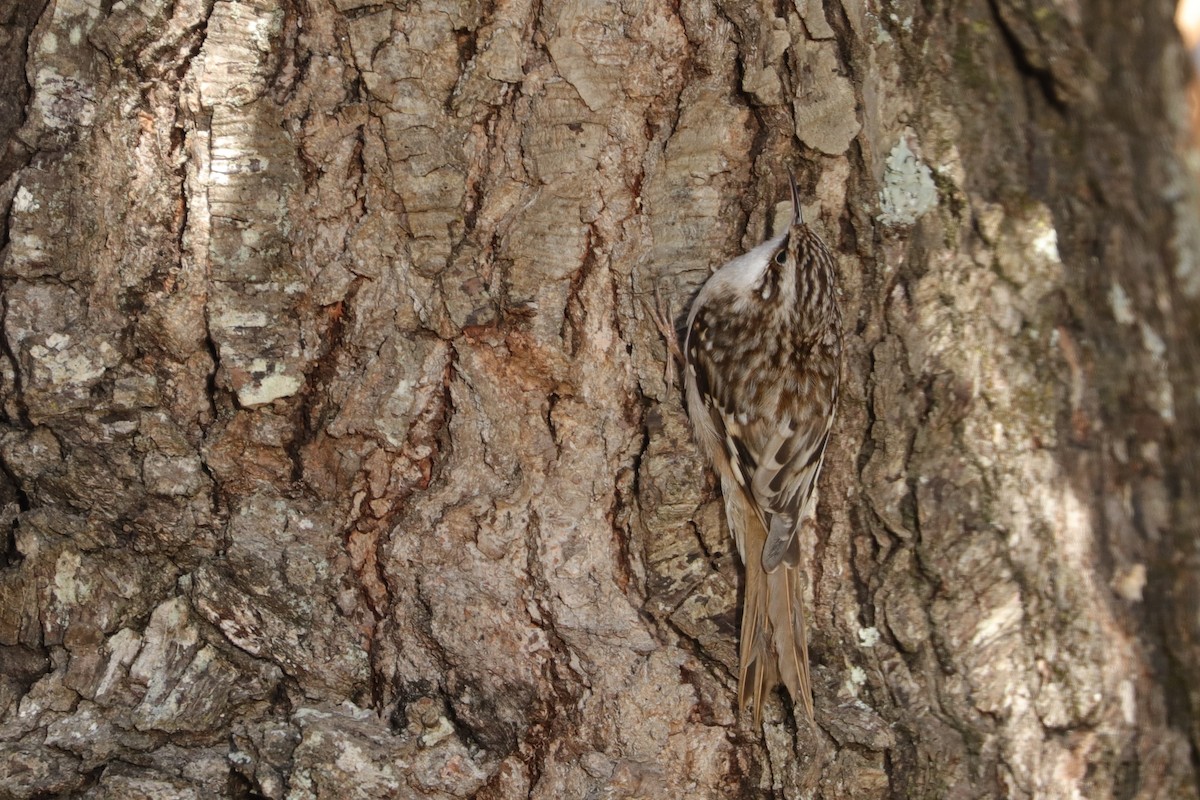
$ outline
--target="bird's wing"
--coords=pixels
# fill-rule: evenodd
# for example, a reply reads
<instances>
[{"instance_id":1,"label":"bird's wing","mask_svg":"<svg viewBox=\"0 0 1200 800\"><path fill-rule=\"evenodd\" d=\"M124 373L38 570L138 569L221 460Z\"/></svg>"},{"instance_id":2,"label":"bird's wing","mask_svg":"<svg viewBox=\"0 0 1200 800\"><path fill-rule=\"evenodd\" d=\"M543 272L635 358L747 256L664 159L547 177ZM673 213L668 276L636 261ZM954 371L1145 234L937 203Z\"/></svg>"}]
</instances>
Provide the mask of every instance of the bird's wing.
<instances>
[{"instance_id":1,"label":"bird's wing","mask_svg":"<svg viewBox=\"0 0 1200 800\"><path fill-rule=\"evenodd\" d=\"M782 562L794 567L798 557L797 529L806 512L821 468L830 430L830 416L807 425L789 419L778 422L764 447L750 487L750 494L768 522L768 534L762 557L762 567L772 573Z\"/></svg>"}]
</instances>

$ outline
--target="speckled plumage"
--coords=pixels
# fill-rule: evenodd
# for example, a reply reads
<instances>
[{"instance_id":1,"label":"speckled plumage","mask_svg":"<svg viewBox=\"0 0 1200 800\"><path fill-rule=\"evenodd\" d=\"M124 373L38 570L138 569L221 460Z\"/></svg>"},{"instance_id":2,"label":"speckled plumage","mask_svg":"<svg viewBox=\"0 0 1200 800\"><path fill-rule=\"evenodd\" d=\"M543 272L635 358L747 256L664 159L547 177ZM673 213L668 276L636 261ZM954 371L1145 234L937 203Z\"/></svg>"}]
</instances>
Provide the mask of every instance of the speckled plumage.
<instances>
[{"instance_id":1,"label":"speckled plumage","mask_svg":"<svg viewBox=\"0 0 1200 800\"><path fill-rule=\"evenodd\" d=\"M781 677L793 699L802 702L808 717L813 717L806 637L798 570L798 527L805 516L821 468L839 391L842 339L833 256L819 237L802 220L797 190L792 181L793 221L788 230L721 267L700 289L689 315L684 350L687 405L697 441L720 475L727 517L747 574L740 652L739 704L752 703L757 725L765 692Z\"/></svg>"}]
</instances>

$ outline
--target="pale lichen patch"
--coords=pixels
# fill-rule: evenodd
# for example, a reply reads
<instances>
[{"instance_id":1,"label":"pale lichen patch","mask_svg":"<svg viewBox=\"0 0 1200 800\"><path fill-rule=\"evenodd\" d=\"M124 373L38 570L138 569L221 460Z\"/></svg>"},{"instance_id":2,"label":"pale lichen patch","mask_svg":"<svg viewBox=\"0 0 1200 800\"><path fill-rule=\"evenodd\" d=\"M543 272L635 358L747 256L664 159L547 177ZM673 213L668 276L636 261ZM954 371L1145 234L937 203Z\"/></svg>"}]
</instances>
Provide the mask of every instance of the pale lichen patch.
<instances>
[{"instance_id":1,"label":"pale lichen patch","mask_svg":"<svg viewBox=\"0 0 1200 800\"><path fill-rule=\"evenodd\" d=\"M266 327L269 323L266 313L261 311L243 311L227 307L221 307L213 312L211 323L223 329L238 328L259 328Z\"/></svg>"},{"instance_id":2,"label":"pale lichen patch","mask_svg":"<svg viewBox=\"0 0 1200 800\"><path fill-rule=\"evenodd\" d=\"M1113 589L1121 598L1131 602L1142 602L1144 589L1147 583L1147 570L1144 563L1135 563L1114 575L1111 584Z\"/></svg>"},{"instance_id":3,"label":"pale lichen patch","mask_svg":"<svg viewBox=\"0 0 1200 800\"><path fill-rule=\"evenodd\" d=\"M872 626L859 629L858 636L860 644L864 647L872 647L878 643L880 639L880 634L877 628Z\"/></svg>"},{"instance_id":4,"label":"pale lichen patch","mask_svg":"<svg viewBox=\"0 0 1200 800\"><path fill-rule=\"evenodd\" d=\"M1109 291L1109 302L1115 320L1120 324L1129 325L1135 321L1135 317L1129 297L1119 282L1114 280Z\"/></svg>"},{"instance_id":5,"label":"pale lichen patch","mask_svg":"<svg viewBox=\"0 0 1200 800\"><path fill-rule=\"evenodd\" d=\"M1140 326L1140 330L1144 347L1150 355L1156 359L1162 359L1166 353L1166 345L1164 341L1150 325L1143 321Z\"/></svg>"},{"instance_id":6,"label":"pale lichen patch","mask_svg":"<svg viewBox=\"0 0 1200 800\"><path fill-rule=\"evenodd\" d=\"M26 213L39 210L41 206L26 186L20 186L16 191L13 202L13 209L20 213Z\"/></svg>"},{"instance_id":7,"label":"pale lichen patch","mask_svg":"<svg viewBox=\"0 0 1200 800\"><path fill-rule=\"evenodd\" d=\"M79 601L82 593L77 578L82 562L80 554L72 550L64 550L56 561L54 577L54 597L59 606L64 609L76 605Z\"/></svg>"},{"instance_id":8,"label":"pale lichen patch","mask_svg":"<svg viewBox=\"0 0 1200 800\"><path fill-rule=\"evenodd\" d=\"M866 684L867 678L867 674L861 667L853 666L848 670L846 680L844 684L843 691L847 694L853 697L857 697L859 693L860 688Z\"/></svg>"},{"instance_id":9,"label":"pale lichen patch","mask_svg":"<svg viewBox=\"0 0 1200 800\"><path fill-rule=\"evenodd\" d=\"M1146 387L1147 398L1162 419L1169 422L1175 420L1174 391L1167 369L1166 353L1167 345L1162 338L1144 319L1139 325L1143 347L1150 354L1153 371L1152 385Z\"/></svg>"},{"instance_id":10,"label":"pale lichen patch","mask_svg":"<svg viewBox=\"0 0 1200 800\"><path fill-rule=\"evenodd\" d=\"M1057 240L1057 232L1052 224L1046 223L1043 229L1037 232L1031 242L1034 252L1050 261L1061 262Z\"/></svg>"},{"instance_id":11,"label":"pale lichen patch","mask_svg":"<svg viewBox=\"0 0 1200 800\"><path fill-rule=\"evenodd\" d=\"M938 204L938 195L929 167L920 161L909 146L906 137L901 137L888 156L884 177L884 186L880 193L881 213L878 218L883 225L893 226L912 225L919 218Z\"/></svg>"},{"instance_id":12,"label":"pale lichen patch","mask_svg":"<svg viewBox=\"0 0 1200 800\"><path fill-rule=\"evenodd\" d=\"M46 345L34 344L27 351L34 362L33 376L36 383L49 387L59 387L89 385L102 376L108 368L116 364L120 355L106 342L102 342L93 350L81 345L77 347L68 347L70 340L66 335L52 334L46 338Z\"/></svg>"},{"instance_id":13,"label":"pale lichen patch","mask_svg":"<svg viewBox=\"0 0 1200 800\"><path fill-rule=\"evenodd\" d=\"M303 380L300 376L286 374L284 365L279 363L269 363L264 359L255 359L250 366L255 377L241 385L237 390L239 403L247 408L265 404L295 394L303 384Z\"/></svg>"}]
</instances>

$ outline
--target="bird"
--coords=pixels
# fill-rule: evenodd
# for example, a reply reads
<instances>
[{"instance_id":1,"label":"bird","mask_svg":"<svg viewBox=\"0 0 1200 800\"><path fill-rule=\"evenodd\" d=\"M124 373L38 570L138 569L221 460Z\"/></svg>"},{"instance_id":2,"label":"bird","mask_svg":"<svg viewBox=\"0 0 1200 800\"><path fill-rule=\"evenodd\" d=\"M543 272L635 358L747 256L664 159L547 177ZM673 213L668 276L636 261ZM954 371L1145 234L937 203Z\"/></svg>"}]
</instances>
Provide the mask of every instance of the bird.
<instances>
[{"instance_id":1,"label":"bird","mask_svg":"<svg viewBox=\"0 0 1200 800\"><path fill-rule=\"evenodd\" d=\"M789 175L793 212L789 228L713 271L697 294L688 314L683 352L686 405L696 443L719 477L727 520L746 574L739 654L738 704L742 714L750 704L756 728L760 724L765 695L782 680L793 701L801 703L809 721L814 717L801 580L799 529L809 512L833 423L840 388L843 336L834 255L804 219L795 177Z\"/></svg>"}]
</instances>

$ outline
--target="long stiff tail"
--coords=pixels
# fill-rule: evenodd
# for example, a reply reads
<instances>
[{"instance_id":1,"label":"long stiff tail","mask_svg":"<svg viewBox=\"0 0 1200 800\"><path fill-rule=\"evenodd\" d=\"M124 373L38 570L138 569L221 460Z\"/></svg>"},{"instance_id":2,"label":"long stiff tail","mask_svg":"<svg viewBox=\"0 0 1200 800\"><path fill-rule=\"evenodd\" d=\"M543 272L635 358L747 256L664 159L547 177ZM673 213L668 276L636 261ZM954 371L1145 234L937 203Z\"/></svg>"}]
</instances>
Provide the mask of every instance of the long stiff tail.
<instances>
[{"instance_id":1,"label":"long stiff tail","mask_svg":"<svg viewBox=\"0 0 1200 800\"><path fill-rule=\"evenodd\" d=\"M762 547L766 539L766 532L756 514L748 513L744 518L742 554L746 570L746 588L741 630L738 705L743 711L749 701L753 706L755 727L760 724L765 694L781 679L793 700L801 703L808 718L813 719L806 627L798 568L782 564L772 573L764 572L761 563Z\"/></svg>"}]
</instances>

